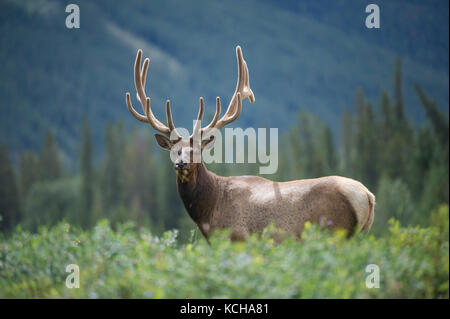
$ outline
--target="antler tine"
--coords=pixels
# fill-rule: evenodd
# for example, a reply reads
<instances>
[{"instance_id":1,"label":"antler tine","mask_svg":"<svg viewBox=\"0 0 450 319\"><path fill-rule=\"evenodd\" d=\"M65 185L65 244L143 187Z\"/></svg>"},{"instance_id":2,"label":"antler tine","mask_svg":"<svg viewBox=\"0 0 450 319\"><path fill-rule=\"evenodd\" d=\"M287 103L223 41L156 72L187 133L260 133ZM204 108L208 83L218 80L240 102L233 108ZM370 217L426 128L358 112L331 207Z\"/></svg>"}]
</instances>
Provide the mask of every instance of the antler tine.
<instances>
[{"instance_id":1,"label":"antler tine","mask_svg":"<svg viewBox=\"0 0 450 319\"><path fill-rule=\"evenodd\" d=\"M237 94L237 108L235 112L232 116L226 118L222 118L221 120L223 119L223 123L222 127L234 121L239 117L242 110L242 103L241 94L239 91Z\"/></svg>"},{"instance_id":2,"label":"antler tine","mask_svg":"<svg viewBox=\"0 0 450 319\"><path fill-rule=\"evenodd\" d=\"M253 93L250 87L249 78L249 73L246 61L244 60L242 52L240 46L237 46L236 51L238 63L238 79L236 87L236 92L241 92L242 94L242 99L248 97L251 103L255 102L255 98Z\"/></svg>"},{"instance_id":3,"label":"antler tine","mask_svg":"<svg viewBox=\"0 0 450 319\"><path fill-rule=\"evenodd\" d=\"M141 68L142 50L139 49L135 60L134 69L134 78L137 96L138 100L140 101L145 113L145 109L144 105L146 98L145 92L142 85L141 71L140 68Z\"/></svg>"},{"instance_id":4,"label":"antler tine","mask_svg":"<svg viewBox=\"0 0 450 319\"><path fill-rule=\"evenodd\" d=\"M196 123L195 123L192 135L190 136L191 138L198 132L202 133L201 126L201 121L203 120L204 110L204 101L203 97L200 97L200 105Z\"/></svg>"},{"instance_id":5,"label":"antler tine","mask_svg":"<svg viewBox=\"0 0 450 319\"><path fill-rule=\"evenodd\" d=\"M140 121L149 123L154 129L164 134L169 137L172 130L175 130L176 134L179 136L175 129L172 118L170 110L170 104L166 104L166 113L169 127L164 124L157 119L154 115L151 109L150 104L150 98L147 97L145 93L145 87L146 79L149 63L149 59L147 58L145 59L141 70L142 50L139 49L136 58L134 66L134 77L135 85L137 93L137 97L141 104L142 108L144 112L144 115L139 114L132 106L131 100L129 92L126 93L126 99L127 107L134 117Z\"/></svg>"},{"instance_id":6,"label":"antler tine","mask_svg":"<svg viewBox=\"0 0 450 319\"><path fill-rule=\"evenodd\" d=\"M250 102L254 103L255 99L253 92L250 87L249 78L249 74L247 65L243 57L242 51L239 45L236 48L236 53L238 68L238 78L235 91L226 112L212 127L207 126L209 131L213 127L219 129L228 124L236 120L239 116L241 112L242 106L241 101L246 98L249 98Z\"/></svg>"},{"instance_id":7,"label":"antler tine","mask_svg":"<svg viewBox=\"0 0 450 319\"><path fill-rule=\"evenodd\" d=\"M145 92L146 79L147 75L148 68L149 64L149 60L147 57L144 61L141 73L141 84L144 91Z\"/></svg>"},{"instance_id":8,"label":"antler tine","mask_svg":"<svg viewBox=\"0 0 450 319\"><path fill-rule=\"evenodd\" d=\"M142 122L148 122L148 121L147 117L140 114L134 109L131 102L130 94L128 91L126 94L126 100L127 106L129 110L136 119ZM145 113L145 110L144 111Z\"/></svg>"},{"instance_id":9,"label":"antler tine","mask_svg":"<svg viewBox=\"0 0 450 319\"><path fill-rule=\"evenodd\" d=\"M154 116L151 111L150 102L150 97L149 99L147 96L145 105L144 107L147 120L146 122L147 122L156 130L167 136L171 135L170 134L170 131L168 127L164 125L162 126L158 126L156 122L157 121L158 121Z\"/></svg>"},{"instance_id":10,"label":"antler tine","mask_svg":"<svg viewBox=\"0 0 450 319\"><path fill-rule=\"evenodd\" d=\"M166 100L166 116L170 132L174 132L176 136L176 139L178 139L181 137L177 131L175 127L173 122L171 110L170 105L170 100Z\"/></svg>"},{"instance_id":11,"label":"antler tine","mask_svg":"<svg viewBox=\"0 0 450 319\"><path fill-rule=\"evenodd\" d=\"M207 136L210 132L215 126L219 118L221 111L221 102L220 97L216 97L216 111L214 116L210 123L204 128L202 128L201 132L202 136Z\"/></svg>"},{"instance_id":12,"label":"antler tine","mask_svg":"<svg viewBox=\"0 0 450 319\"><path fill-rule=\"evenodd\" d=\"M149 59L147 58L145 59L142 67L142 71L136 72L136 66L140 66L141 55L138 62L138 57L136 58L135 65L135 85L137 88L136 83L136 78L137 76L140 80L140 86L142 87L142 91L145 97L145 90L146 78L149 64ZM138 90L137 89L136 95L137 99L141 102L141 106L143 110L143 111L145 115L145 110L144 103L143 104ZM141 53L142 56L142 52L140 49L137 54ZM144 115L143 117L146 119ZM144 102L145 100L145 98L144 97Z\"/></svg>"},{"instance_id":13,"label":"antler tine","mask_svg":"<svg viewBox=\"0 0 450 319\"><path fill-rule=\"evenodd\" d=\"M170 100L166 100L166 116L169 128L171 130L175 129L172 117L170 105Z\"/></svg>"}]
</instances>

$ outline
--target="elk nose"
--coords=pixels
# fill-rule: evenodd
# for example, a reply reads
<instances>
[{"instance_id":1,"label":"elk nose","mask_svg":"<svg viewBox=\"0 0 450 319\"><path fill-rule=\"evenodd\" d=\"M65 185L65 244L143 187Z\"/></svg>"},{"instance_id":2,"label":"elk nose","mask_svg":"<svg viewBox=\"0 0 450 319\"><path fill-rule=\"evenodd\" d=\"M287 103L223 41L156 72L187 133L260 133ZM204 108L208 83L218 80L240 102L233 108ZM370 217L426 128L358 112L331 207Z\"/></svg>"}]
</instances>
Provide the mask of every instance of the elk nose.
<instances>
[{"instance_id":1,"label":"elk nose","mask_svg":"<svg viewBox=\"0 0 450 319\"><path fill-rule=\"evenodd\" d=\"M176 164L176 168L181 169L185 168L186 167L186 163L181 161L182 162L177 162Z\"/></svg>"}]
</instances>

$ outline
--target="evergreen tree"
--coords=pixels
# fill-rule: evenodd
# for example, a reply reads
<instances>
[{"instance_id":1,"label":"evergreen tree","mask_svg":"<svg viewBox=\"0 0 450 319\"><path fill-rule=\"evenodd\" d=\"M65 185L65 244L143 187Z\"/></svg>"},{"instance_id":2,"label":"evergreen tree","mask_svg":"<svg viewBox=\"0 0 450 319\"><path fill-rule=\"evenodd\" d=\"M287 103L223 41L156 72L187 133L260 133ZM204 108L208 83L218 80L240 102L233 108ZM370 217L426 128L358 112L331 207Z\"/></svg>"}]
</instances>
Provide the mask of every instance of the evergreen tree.
<instances>
[{"instance_id":1,"label":"evergreen tree","mask_svg":"<svg viewBox=\"0 0 450 319\"><path fill-rule=\"evenodd\" d=\"M421 104L425 111L427 116L431 123L434 130L442 145L447 145L448 147L449 141L449 123L448 119L443 112L439 111L436 101L430 100L421 87L417 84L415 84L414 87L420 99Z\"/></svg>"},{"instance_id":2,"label":"evergreen tree","mask_svg":"<svg viewBox=\"0 0 450 319\"><path fill-rule=\"evenodd\" d=\"M23 151L20 155L19 165L20 177L20 181L21 199L26 200L28 193L33 184L38 181L39 177L39 160L37 156L34 152L28 151Z\"/></svg>"},{"instance_id":3,"label":"evergreen tree","mask_svg":"<svg viewBox=\"0 0 450 319\"><path fill-rule=\"evenodd\" d=\"M434 156L434 148L437 147L436 139L431 129L427 126L418 128L414 143L414 147L411 154L411 162L409 171L410 177L408 183L415 198L420 198L423 194L425 175L430 168L432 164Z\"/></svg>"},{"instance_id":4,"label":"evergreen tree","mask_svg":"<svg viewBox=\"0 0 450 319\"><path fill-rule=\"evenodd\" d=\"M40 170L40 179L45 180L53 180L61 177L61 165L59 157L59 151L57 143L51 131L47 131L45 137L39 160Z\"/></svg>"},{"instance_id":5,"label":"evergreen tree","mask_svg":"<svg viewBox=\"0 0 450 319\"><path fill-rule=\"evenodd\" d=\"M144 137L142 134L134 134L128 138L130 142L126 146L124 154L123 168L125 188L125 199L128 205L132 207L133 218L141 225L149 222L151 215L155 215L155 196L153 186L153 179L156 179L155 163L152 154L152 140L153 136L150 137L147 129Z\"/></svg>"},{"instance_id":6,"label":"evergreen tree","mask_svg":"<svg viewBox=\"0 0 450 319\"><path fill-rule=\"evenodd\" d=\"M402 63L401 61L398 57L395 62L394 79L394 89L395 115L397 123L401 124L403 123L405 119L404 108L404 104L402 82Z\"/></svg>"},{"instance_id":7,"label":"evergreen tree","mask_svg":"<svg viewBox=\"0 0 450 319\"><path fill-rule=\"evenodd\" d=\"M399 127L396 125L397 121L394 107L391 103L388 93L383 91L380 102L381 116L380 130L379 134L380 136L379 140L380 146L380 165L386 177L393 178L399 175L399 166L402 165L400 157L398 153L397 145L399 141L397 136Z\"/></svg>"},{"instance_id":8,"label":"evergreen tree","mask_svg":"<svg viewBox=\"0 0 450 319\"><path fill-rule=\"evenodd\" d=\"M21 219L21 214L19 194L14 171L9 159L9 153L7 147L2 145L0 148L0 230L3 231L9 230L19 223Z\"/></svg>"},{"instance_id":9,"label":"evergreen tree","mask_svg":"<svg viewBox=\"0 0 450 319\"><path fill-rule=\"evenodd\" d=\"M311 122L311 117L309 113L302 111L300 114L299 122L300 146L302 148L297 149L302 153L296 155L298 160L302 167L301 172L303 178L308 178L317 177L317 167L318 163L315 160L315 153L313 136Z\"/></svg>"},{"instance_id":10,"label":"evergreen tree","mask_svg":"<svg viewBox=\"0 0 450 319\"><path fill-rule=\"evenodd\" d=\"M388 94L385 90L384 92L383 90L380 102L380 106L382 118L382 132L384 140L389 140L393 135L394 125L395 123L393 106L392 105Z\"/></svg>"},{"instance_id":11,"label":"evergreen tree","mask_svg":"<svg viewBox=\"0 0 450 319\"><path fill-rule=\"evenodd\" d=\"M103 191L104 208L107 210L117 206L122 203L121 157L123 149L122 149L118 140L120 137L117 129L113 126L108 124L106 127L105 138L105 161L103 175L102 187Z\"/></svg>"},{"instance_id":12,"label":"evergreen tree","mask_svg":"<svg viewBox=\"0 0 450 319\"><path fill-rule=\"evenodd\" d=\"M80 211L79 213L81 225L87 227L91 225L91 216L93 201L93 193L94 183L92 157L92 149L91 130L89 122L86 116L84 116L82 125L81 134L81 142L80 159L81 181L81 188Z\"/></svg>"},{"instance_id":13,"label":"evergreen tree","mask_svg":"<svg viewBox=\"0 0 450 319\"><path fill-rule=\"evenodd\" d=\"M346 173L352 172L350 167L352 160L352 155L354 150L353 143L354 145L353 136L353 116L351 112L347 108L342 115L341 126L341 169Z\"/></svg>"},{"instance_id":14,"label":"evergreen tree","mask_svg":"<svg viewBox=\"0 0 450 319\"><path fill-rule=\"evenodd\" d=\"M331 174L336 173L337 163L336 153L332 135L329 125L324 125L321 131L321 137L320 142L319 149L322 150L324 165L324 170L323 175L327 175Z\"/></svg>"},{"instance_id":15,"label":"evergreen tree","mask_svg":"<svg viewBox=\"0 0 450 319\"><path fill-rule=\"evenodd\" d=\"M437 109L436 102L428 98L424 91L416 83L415 88L428 119L428 125L419 129L419 133L417 136L412 161L412 174L410 174L410 182L414 187L416 194L420 199L418 209L423 220L427 220L430 210L434 209L442 203L448 203L449 199L449 185L448 181L449 175L449 130L448 117L442 112Z\"/></svg>"},{"instance_id":16,"label":"evergreen tree","mask_svg":"<svg viewBox=\"0 0 450 319\"><path fill-rule=\"evenodd\" d=\"M299 157L301 153L301 142L299 136L299 132L298 128L295 124L289 131L282 134L279 141L284 141L282 147L279 147L278 166L278 170L274 179L278 181L286 181L293 178L297 179L301 178L302 172L302 166Z\"/></svg>"},{"instance_id":17,"label":"evergreen tree","mask_svg":"<svg viewBox=\"0 0 450 319\"><path fill-rule=\"evenodd\" d=\"M412 144L413 131L411 126L405 115L405 108L402 90L402 77L401 62L398 58L395 63L394 80L394 104L392 105L387 93L383 92L380 103L382 114L382 118L380 138L381 160L380 164L385 168L385 174L391 178L401 178L406 181L408 174L408 165L410 161L410 156Z\"/></svg>"},{"instance_id":18,"label":"evergreen tree","mask_svg":"<svg viewBox=\"0 0 450 319\"><path fill-rule=\"evenodd\" d=\"M284 150L282 147L282 152L288 156L292 157L291 161L281 159L280 165L284 164L289 166L285 167L283 166L284 175L283 176L283 180L288 180L294 176L299 179L303 177L305 173L305 167L306 163L302 160L304 146L300 134L299 124L290 129L289 136L289 140L291 146L289 150Z\"/></svg>"},{"instance_id":19,"label":"evergreen tree","mask_svg":"<svg viewBox=\"0 0 450 319\"><path fill-rule=\"evenodd\" d=\"M378 174L377 166L379 165L378 158L378 150L377 125L374 113L370 102L366 102L364 96L363 91L359 90L357 93L356 102L356 109L357 111L355 125L355 145L356 153L352 160L352 170L357 178L367 185L370 188L375 187L377 180Z\"/></svg>"},{"instance_id":20,"label":"evergreen tree","mask_svg":"<svg viewBox=\"0 0 450 319\"><path fill-rule=\"evenodd\" d=\"M170 192L172 191L170 183L175 184L175 178L171 169L171 164L170 160L166 157L164 157L169 155L165 153L161 154L161 152L158 157L159 162L157 171L155 184L154 188L156 192L156 196L157 200L156 202L157 216L155 224L159 229L159 231L163 231L168 228L168 224L175 224L169 220L171 215L170 206Z\"/></svg>"}]
</instances>

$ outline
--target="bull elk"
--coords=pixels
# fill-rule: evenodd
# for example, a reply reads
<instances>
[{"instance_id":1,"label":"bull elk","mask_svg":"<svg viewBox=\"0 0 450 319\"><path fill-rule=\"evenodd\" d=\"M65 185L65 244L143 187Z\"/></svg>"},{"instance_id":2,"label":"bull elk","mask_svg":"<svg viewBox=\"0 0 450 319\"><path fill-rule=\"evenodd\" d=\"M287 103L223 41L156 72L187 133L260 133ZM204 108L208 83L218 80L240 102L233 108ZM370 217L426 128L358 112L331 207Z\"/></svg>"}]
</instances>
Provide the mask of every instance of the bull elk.
<instances>
[{"instance_id":1,"label":"bull elk","mask_svg":"<svg viewBox=\"0 0 450 319\"><path fill-rule=\"evenodd\" d=\"M252 233L260 233L272 221L280 230L300 237L305 222L318 223L325 217L331 229L344 228L350 235L357 231L369 232L374 218L375 197L364 185L355 180L338 176L333 176L284 182L278 182L255 176L241 176L221 177L209 171L202 160L196 162L192 161L194 154L199 155L214 143L214 136L210 136L213 129L220 129L236 120L241 113L243 99L247 98L253 103L255 99L249 83L249 72L240 47L236 47L238 69L238 78L236 88L225 114L220 118L221 108L220 97L216 98L216 112L210 123L205 127L200 127L204 112L204 100L200 97L200 106L196 123L193 129L193 134L188 138L183 138L176 130L171 116L170 100L166 101L167 126L154 116L150 106L150 99L145 92L146 76L150 59L146 58L141 68L142 51L138 50L134 68L134 79L138 99L141 103L145 115L140 114L133 108L129 92L126 93L126 102L129 110L137 120L148 123L162 134L155 134L156 141L162 149L171 150L177 145L174 163L178 191L186 210L207 240L214 229L230 228L232 240L242 240ZM201 134L200 142L195 146L194 134Z\"/></svg>"}]
</instances>

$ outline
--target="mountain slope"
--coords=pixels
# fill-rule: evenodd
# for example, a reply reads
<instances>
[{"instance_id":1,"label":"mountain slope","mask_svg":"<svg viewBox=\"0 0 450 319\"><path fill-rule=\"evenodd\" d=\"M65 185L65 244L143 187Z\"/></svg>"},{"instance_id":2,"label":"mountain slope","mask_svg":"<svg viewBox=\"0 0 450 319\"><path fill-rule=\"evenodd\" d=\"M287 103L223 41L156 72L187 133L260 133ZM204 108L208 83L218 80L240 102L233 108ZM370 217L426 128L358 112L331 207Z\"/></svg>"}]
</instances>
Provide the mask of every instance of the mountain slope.
<instances>
[{"instance_id":1,"label":"mountain slope","mask_svg":"<svg viewBox=\"0 0 450 319\"><path fill-rule=\"evenodd\" d=\"M377 104L382 89L391 90L394 59L399 55L403 61L406 110L416 122L425 117L412 87L413 82L421 84L429 95L437 100L443 109L448 108L448 3L444 1L425 3L415 1L381 2L382 30L367 30L364 25L364 6L358 1L326 1L326 6L298 5L293 1L280 3L273 1L237 1L217 2L204 0L192 2L168 1L129 1L121 5L113 5L108 1L78 1L81 12L81 28L76 30L65 29L65 1L41 0L37 1L0 1L0 56L3 66L0 76L0 143L7 143L15 150L26 148L37 149L47 128L54 130L63 149L69 156L77 147L81 117L85 111L94 124L95 142L101 142L105 122L123 119L129 126L142 127L128 112L125 105L125 91L133 92L133 66L136 50L141 47L150 59L148 90L156 114L164 120L163 104L170 96L176 125L190 128L198 107L198 97L205 96L208 116L214 111L214 97L219 96L227 103L234 89L236 77L235 45L241 45L250 70L251 84L256 97L256 104L245 102L242 116L234 125L244 127L249 125L285 128L295 121L297 112L303 108L315 113L337 129L343 107L352 105L356 88L361 87L373 102Z\"/></svg>"}]
</instances>

